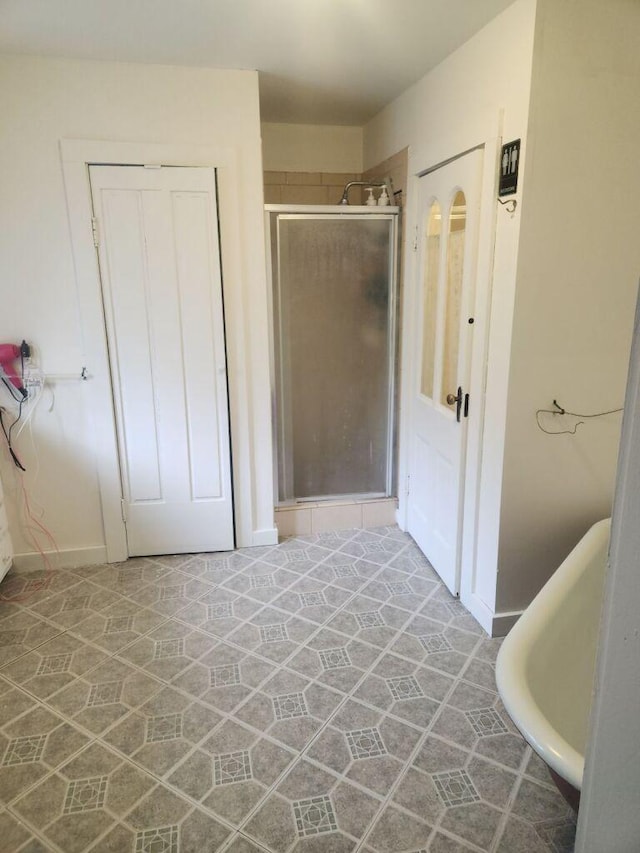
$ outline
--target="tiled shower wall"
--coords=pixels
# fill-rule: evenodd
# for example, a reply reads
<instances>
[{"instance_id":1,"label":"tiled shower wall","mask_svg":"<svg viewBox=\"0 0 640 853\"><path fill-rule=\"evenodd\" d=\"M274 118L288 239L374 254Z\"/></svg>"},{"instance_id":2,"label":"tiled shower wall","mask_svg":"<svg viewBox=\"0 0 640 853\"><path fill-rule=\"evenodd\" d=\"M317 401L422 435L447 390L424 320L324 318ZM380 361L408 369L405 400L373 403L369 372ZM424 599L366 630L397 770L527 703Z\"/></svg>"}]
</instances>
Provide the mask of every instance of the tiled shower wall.
<instances>
[{"instance_id":1,"label":"tiled shower wall","mask_svg":"<svg viewBox=\"0 0 640 853\"><path fill-rule=\"evenodd\" d=\"M391 202L402 207L406 194L408 157L406 148L361 174L355 173L297 172L264 171L264 184L265 204L339 204L346 184L351 181L362 180L380 181L385 177L391 177L396 198ZM349 200L352 204L362 203L362 192L358 186L350 189Z\"/></svg>"},{"instance_id":2,"label":"tiled shower wall","mask_svg":"<svg viewBox=\"0 0 640 853\"><path fill-rule=\"evenodd\" d=\"M393 185L395 198L391 203L403 207L403 201L406 197L406 191L408 176L408 149L405 148L373 167L365 171L362 176L362 180L379 181L386 177L390 177Z\"/></svg>"},{"instance_id":3,"label":"tiled shower wall","mask_svg":"<svg viewBox=\"0 0 640 853\"><path fill-rule=\"evenodd\" d=\"M264 184L265 204L339 204L346 184L350 181L361 180L361 175L354 173L289 172L264 171ZM349 199L351 203L360 203L359 188L354 187L350 192Z\"/></svg>"}]
</instances>

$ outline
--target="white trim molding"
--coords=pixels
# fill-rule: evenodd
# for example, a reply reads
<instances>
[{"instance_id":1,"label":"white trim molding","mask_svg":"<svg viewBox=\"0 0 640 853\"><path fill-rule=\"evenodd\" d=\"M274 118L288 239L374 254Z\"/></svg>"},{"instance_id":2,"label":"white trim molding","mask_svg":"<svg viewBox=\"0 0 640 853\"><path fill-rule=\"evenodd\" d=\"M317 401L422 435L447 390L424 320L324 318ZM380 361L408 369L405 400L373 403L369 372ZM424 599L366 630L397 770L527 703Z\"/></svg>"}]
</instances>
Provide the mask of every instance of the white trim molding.
<instances>
[{"instance_id":1,"label":"white trim molding","mask_svg":"<svg viewBox=\"0 0 640 853\"><path fill-rule=\"evenodd\" d=\"M91 227L92 211L88 164L194 166L215 167L218 182L220 238L222 260L229 387L236 547L278 543L273 514L273 476L271 458L271 423L266 275L263 264L262 199L255 203L250 153L241 146L233 147L77 140L61 140L60 146L86 362L91 381L82 384L93 423L97 469L105 533L106 559L111 562L127 559L126 535L120 509L121 487L111 383L102 305L100 276Z\"/></svg>"},{"instance_id":2,"label":"white trim molding","mask_svg":"<svg viewBox=\"0 0 640 853\"><path fill-rule=\"evenodd\" d=\"M490 636L494 631L494 611L483 601L478 589L478 539L486 410L485 399L493 294L493 270L497 209L496 192L497 168L501 139L496 133L497 121L494 125L492 134L456 154L444 147L414 151L409 154L406 233L410 235L419 231L418 212L418 191L420 176L479 147L484 151L476 264L473 347L469 390L471 405L466 447L461 553L462 566L460 595L463 602ZM413 250L411 238L405 241L404 267L405 273L402 314L403 324L401 364L400 445L398 464L398 491L399 505L396 517L400 529L407 530L407 482L410 435L412 390L417 386L419 366L414 356L420 336L416 281L419 275L417 253Z\"/></svg>"},{"instance_id":3,"label":"white trim molding","mask_svg":"<svg viewBox=\"0 0 640 853\"><path fill-rule=\"evenodd\" d=\"M495 612L484 603L476 593L469 593L463 590L460 597L462 603L490 637L505 637L518 620L524 611L515 611Z\"/></svg>"},{"instance_id":4,"label":"white trim molding","mask_svg":"<svg viewBox=\"0 0 640 853\"><path fill-rule=\"evenodd\" d=\"M70 569L88 566L104 564L107 560L107 548L103 545L91 547L68 549L57 551L52 550L44 552L45 558L57 569ZM18 572L25 571L43 570L43 559L40 552L25 552L19 554L15 554L13 560L13 569Z\"/></svg>"},{"instance_id":5,"label":"white trim molding","mask_svg":"<svg viewBox=\"0 0 640 853\"><path fill-rule=\"evenodd\" d=\"M525 611L511 611L509 612L499 612L494 615L492 622L491 637L502 637L506 636Z\"/></svg>"}]
</instances>

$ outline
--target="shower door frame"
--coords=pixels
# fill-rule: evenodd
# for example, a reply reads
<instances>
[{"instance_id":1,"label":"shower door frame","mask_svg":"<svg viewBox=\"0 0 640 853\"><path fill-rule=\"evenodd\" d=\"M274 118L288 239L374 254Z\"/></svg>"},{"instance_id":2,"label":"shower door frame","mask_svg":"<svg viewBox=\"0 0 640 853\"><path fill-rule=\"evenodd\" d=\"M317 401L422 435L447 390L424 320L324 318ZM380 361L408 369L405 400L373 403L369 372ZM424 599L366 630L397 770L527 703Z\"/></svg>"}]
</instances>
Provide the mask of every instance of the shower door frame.
<instances>
[{"instance_id":1,"label":"shower door frame","mask_svg":"<svg viewBox=\"0 0 640 853\"><path fill-rule=\"evenodd\" d=\"M372 210L372 206L356 205L301 205L269 204L264 206L265 214L268 295L269 303L270 366L273 422L274 503L276 507L293 506L319 502L377 499L391 497L393 492L395 439L397 428L397 420L395 408L396 372L396 351L398 314L399 208L393 206ZM288 219L347 220L377 219L390 221L389 293L387 313L388 323L387 343L388 347L387 363L388 373L387 401L386 488L384 492L325 495L280 499L280 484L285 478L293 476L292 449L286 454L281 454L280 447L286 447L285 439L286 421L280 390L282 383L277 381L275 326L277 312L273 249L279 252L278 224L281 217ZM274 236L273 222L276 227Z\"/></svg>"}]
</instances>

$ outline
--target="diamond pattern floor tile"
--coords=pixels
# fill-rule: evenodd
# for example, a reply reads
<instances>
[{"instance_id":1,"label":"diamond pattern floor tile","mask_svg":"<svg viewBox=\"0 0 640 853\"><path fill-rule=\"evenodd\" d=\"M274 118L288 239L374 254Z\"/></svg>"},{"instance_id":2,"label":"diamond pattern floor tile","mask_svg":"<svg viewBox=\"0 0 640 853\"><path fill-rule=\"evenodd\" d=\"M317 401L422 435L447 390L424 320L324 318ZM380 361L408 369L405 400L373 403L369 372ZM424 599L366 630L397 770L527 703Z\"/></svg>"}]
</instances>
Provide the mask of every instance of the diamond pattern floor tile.
<instances>
[{"instance_id":1,"label":"diamond pattern floor tile","mask_svg":"<svg viewBox=\"0 0 640 853\"><path fill-rule=\"evenodd\" d=\"M495 660L501 641L487 638L459 601L453 599L410 537L393 526L293 537L278 545L222 553L138 558L123 563L52 572L10 573L3 583L0 616L0 838L15 851L158 853L208 850L223 853L522 853L572 853L576 818L557 792L545 767L519 735L501 703L495 685Z\"/></svg>"}]
</instances>

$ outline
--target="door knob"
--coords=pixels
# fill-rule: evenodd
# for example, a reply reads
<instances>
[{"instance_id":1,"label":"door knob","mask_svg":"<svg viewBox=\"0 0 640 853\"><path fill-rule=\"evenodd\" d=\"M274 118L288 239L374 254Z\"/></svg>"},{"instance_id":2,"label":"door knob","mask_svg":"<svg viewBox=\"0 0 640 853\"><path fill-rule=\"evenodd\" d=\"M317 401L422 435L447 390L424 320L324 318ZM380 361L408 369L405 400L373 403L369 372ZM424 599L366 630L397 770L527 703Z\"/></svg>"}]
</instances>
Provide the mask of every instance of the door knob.
<instances>
[{"instance_id":1,"label":"door knob","mask_svg":"<svg viewBox=\"0 0 640 853\"><path fill-rule=\"evenodd\" d=\"M462 405L462 401L463 397L462 388L459 386L457 390L457 395L453 395L452 393L447 394L446 401L448 405L452 405L456 404L456 419L459 424L460 420L460 414Z\"/></svg>"}]
</instances>

